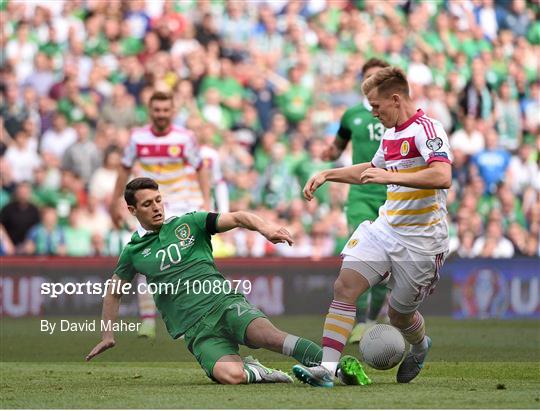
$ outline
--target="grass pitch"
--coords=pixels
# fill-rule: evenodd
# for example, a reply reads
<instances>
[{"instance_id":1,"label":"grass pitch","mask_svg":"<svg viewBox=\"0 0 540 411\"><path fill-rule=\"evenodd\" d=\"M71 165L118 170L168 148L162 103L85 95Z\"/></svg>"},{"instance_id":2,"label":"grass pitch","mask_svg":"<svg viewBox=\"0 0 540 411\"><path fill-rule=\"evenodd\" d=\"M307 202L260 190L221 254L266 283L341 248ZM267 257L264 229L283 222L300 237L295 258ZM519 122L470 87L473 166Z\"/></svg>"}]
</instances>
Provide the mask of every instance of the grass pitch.
<instances>
[{"instance_id":1,"label":"grass pitch","mask_svg":"<svg viewBox=\"0 0 540 411\"><path fill-rule=\"evenodd\" d=\"M433 347L424 370L411 384L395 384L395 370L379 371L365 368L375 383L367 387L337 386L333 389L317 389L300 384L221 386L210 381L180 341L172 341L161 326L155 341L137 339L134 334L118 334L116 347L89 363L83 362L84 355L99 341L99 333L58 333L47 335L39 331L39 319L12 320L3 318L1 326L0 403L2 408L504 408L540 408L540 334L538 321L455 321L450 318L426 318L429 334L433 340ZM323 318L319 316L275 317L273 322L284 330L320 341ZM243 354L251 353L268 365L289 370L294 363L279 355L262 350L244 349ZM357 348L348 346L347 352L354 355Z\"/></svg>"}]
</instances>

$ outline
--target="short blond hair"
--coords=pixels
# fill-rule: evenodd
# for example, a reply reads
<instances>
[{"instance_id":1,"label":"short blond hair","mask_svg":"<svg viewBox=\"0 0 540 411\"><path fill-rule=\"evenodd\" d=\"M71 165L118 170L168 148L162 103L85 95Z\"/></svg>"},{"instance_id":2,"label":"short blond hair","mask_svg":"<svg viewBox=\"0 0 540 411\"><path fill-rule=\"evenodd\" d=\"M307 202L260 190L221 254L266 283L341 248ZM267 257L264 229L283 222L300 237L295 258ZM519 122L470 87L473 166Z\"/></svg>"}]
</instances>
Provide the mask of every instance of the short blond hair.
<instances>
[{"instance_id":1,"label":"short blond hair","mask_svg":"<svg viewBox=\"0 0 540 411\"><path fill-rule=\"evenodd\" d=\"M377 90L378 94L381 94L385 96L389 94L398 94L409 97L409 87L405 72L401 68L390 66L392 67L387 67L380 70L365 80L362 84L362 92L366 96L375 89Z\"/></svg>"}]
</instances>

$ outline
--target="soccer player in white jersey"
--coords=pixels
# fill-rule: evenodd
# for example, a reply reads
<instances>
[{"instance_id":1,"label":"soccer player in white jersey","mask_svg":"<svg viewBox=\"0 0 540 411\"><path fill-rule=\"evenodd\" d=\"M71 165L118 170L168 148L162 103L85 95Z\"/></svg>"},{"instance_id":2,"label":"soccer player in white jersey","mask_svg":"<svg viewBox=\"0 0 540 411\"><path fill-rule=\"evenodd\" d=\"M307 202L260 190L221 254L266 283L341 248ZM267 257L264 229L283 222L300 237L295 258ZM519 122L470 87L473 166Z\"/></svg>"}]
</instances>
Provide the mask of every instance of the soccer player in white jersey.
<instances>
[{"instance_id":1,"label":"soccer player in white jersey","mask_svg":"<svg viewBox=\"0 0 540 411\"><path fill-rule=\"evenodd\" d=\"M355 184L377 183L388 186L386 203L379 209L379 217L373 222L362 222L344 247L341 271L334 285L334 298L325 321L323 336L323 358L320 366L310 367L295 365L293 370L298 379L315 386L333 386L333 375L350 332L355 323L355 302L359 295L390 276L388 285L391 290L389 302L389 315L391 324L400 330L404 337L411 345L411 349L399 367L396 378L399 383L408 383L418 375L422 368L432 342L425 332L424 319L418 311L419 305L433 289L439 277L439 270L448 252L448 229L445 217L447 190L451 184L451 165L452 159L447 136L440 122L427 117L421 110L417 110L409 95L409 87L404 71L395 67L384 68L363 82L362 89L373 109L372 113L387 129L371 163L363 163L349 167L327 170L313 176L306 184L303 195L310 201L315 190L327 181Z\"/></svg>"},{"instance_id":2,"label":"soccer player in white jersey","mask_svg":"<svg viewBox=\"0 0 540 411\"><path fill-rule=\"evenodd\" d=\"M111 206L111 215L115 225L120 226L123 218L119 213L118 201L122 201L122 194L136 160L138 160L143 171L143 176L154 179L160 186L166 200L165 207L165 217L180 216L190 211L210 210L210 192L209 171L204 165L196 138L191 131L171 124L174 114L174 106L172 94L156 90L149 100L149 113L151 121L147 126L133 130L119 169ZM142 319L139 335L149 337L155 337L155 328L156 308L150 293L139 293L138 298L140 315ZM138 276L138 282L146 282L143 276Z\"/></svg>"}]
</instances>

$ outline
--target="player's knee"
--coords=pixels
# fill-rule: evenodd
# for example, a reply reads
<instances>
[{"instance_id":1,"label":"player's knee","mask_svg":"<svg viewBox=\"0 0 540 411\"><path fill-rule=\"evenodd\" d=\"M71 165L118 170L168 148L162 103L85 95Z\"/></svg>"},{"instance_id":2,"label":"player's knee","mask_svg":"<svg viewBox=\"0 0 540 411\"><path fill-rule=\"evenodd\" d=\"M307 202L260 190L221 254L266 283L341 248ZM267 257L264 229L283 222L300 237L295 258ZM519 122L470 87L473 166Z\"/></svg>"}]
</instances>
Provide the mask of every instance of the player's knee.
<instances>
[{"instance_id":1,"label":"player's knee","mask_svg":"<svg viewBox=\"0 0 540 411\"><path fill-rule=\"evenodd\" d=\"M245 375L244 370L242 365L232 365L225 367L220 367L220 369L214 371L213 376L219 383L227 385L234 385L241 384L245 382Z\"/></svg>"},{"instance_id":2,"label":"player's knee","mask_svg":"<svg viewBox=\"0 0 540 411\"><path fill-rule=\"evenodd\" d=\"M399 329L406 328L408 324L410 314L403 314L390 307L389 306L388 314L390 321L391 324L395 327Z\"/></svg>"},{"instance_id":3,"label":"player's knee","mask_svg":"<svg viewBox=\"0 0 540 411\"><path fill-rule=\"evenodd\" d=\"M358 296L358 291L339 276L334 283L334 299L345 302L349 302L354 303L354 302Z\"/></svg>"},{"instance_id":4,"label":"player's knee","mask_svg":"<svg viewBox=\"0 0 540 411\"><path fill-rule=\"evenodd\" d=\"M334 298L337 298L344 295L345 292L346 294L346 288L345 283L339 276L334 283Z\"/></svg>"}]
</instances>

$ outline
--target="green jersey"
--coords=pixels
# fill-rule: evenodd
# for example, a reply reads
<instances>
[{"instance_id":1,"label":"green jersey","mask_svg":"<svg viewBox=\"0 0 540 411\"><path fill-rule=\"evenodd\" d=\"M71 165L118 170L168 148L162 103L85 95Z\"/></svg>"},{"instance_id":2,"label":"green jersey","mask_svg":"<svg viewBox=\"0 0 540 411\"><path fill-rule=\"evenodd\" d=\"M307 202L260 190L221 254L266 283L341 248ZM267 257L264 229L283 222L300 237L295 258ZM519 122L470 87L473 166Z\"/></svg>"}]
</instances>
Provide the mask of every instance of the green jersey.
<instances>
[{"instance_id":1,"label":"green jersey","mask_svg":"<svg viewBox=\"0 0 540 411\"><path fill-rule=\"evenodd\" d=\"M172 217L166 220L159 231L150 232L141 228L133 234L130 242L124 247L114 273L123 280L131 282L137 273L145 275L150 290L153 294L156 305L161 314L170 335L175 339L183 334L213 308L233 293L230 286L226 286L226 281L215 265L212 253L211 235L216 233L217 214L205 212L193 212L177 217Z\"/></svg>"},{"instance_id":2,"label":"green jersey","mask_svg":"<svg viewBox=\"0 0 540 411\"><path fill-rule=\"evenodd\" d=\"M378 149L385 130L383 125L372 115L369 106L365 100L364 102L352 107L346 111L342 117L337 135L338 138L346 142L352 141L353 158L352 159L354 164L370 162ZM386 188L384 185L372 184L364 185L351 185L347 202L346 209L347 218L350 226L355 226L365 219L375 219L377 216L378 209L384 202L386 198Z\"/></svg>"}]
</instances>

